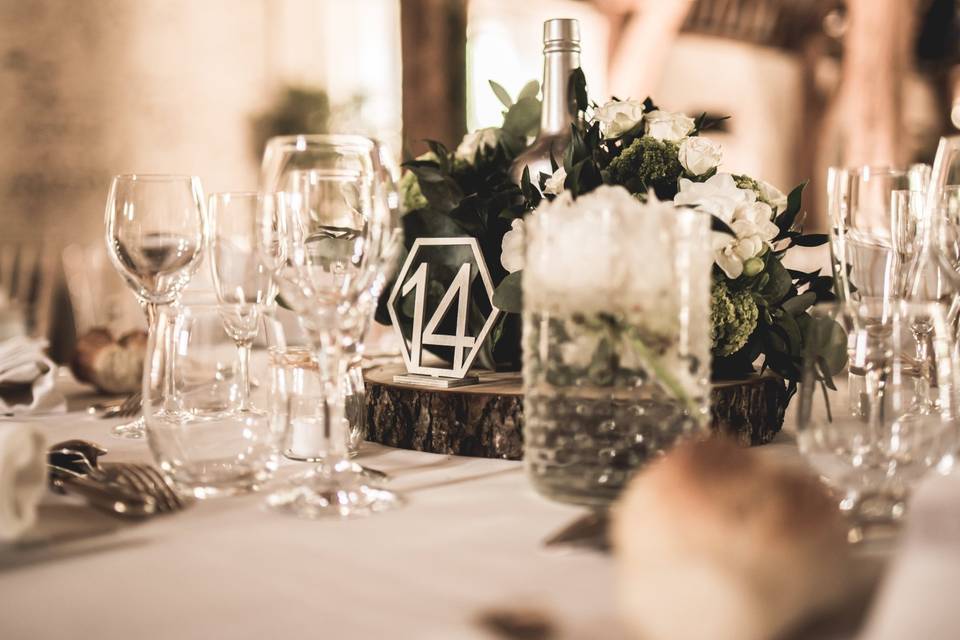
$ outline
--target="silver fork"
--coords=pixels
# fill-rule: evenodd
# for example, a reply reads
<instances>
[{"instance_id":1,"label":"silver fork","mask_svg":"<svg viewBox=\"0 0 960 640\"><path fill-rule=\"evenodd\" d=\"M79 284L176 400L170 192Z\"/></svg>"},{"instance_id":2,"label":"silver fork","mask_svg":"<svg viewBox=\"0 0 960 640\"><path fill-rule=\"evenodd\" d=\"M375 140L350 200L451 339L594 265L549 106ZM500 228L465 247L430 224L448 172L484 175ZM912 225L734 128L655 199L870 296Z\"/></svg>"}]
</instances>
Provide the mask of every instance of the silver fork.
<instances>
[{"instance_id":1,"label":"silver fork","mask_svg":"<svg viewBox=\"0 0 960 640\"><path fill-rule=\"evenodd\" d=\"M132 417L136 415L140 412L142 403L142 392L138 391L129 395L123 402L116 406L109 407L102 412L100 418L119 418Z\"/></svg>"},{"instance_id":2,"label":"silver fork","mask_svg":"<svg viewBox=\"0 0 960 640\"><path fill-rule=\"evenodd\" d=\"M107 452L94 443L78 440L72 440L52 446L51 453L56 454L61 458L61 466L71 467L77 471L97 480L110 484L118 484L150 498L155 502L157 512L171 512L184 508L190 501L180 496L159 470L149 465L130 463L108 463L103 465L97 464L97 457Z\"/></svg>"},{"instance_id":3,"label":"silver fork","mask_svg":"<svg viewBox=\"0 0 960 640\"><path fill-rule=\"evenodd\" d=\"M149 465L132 463L105 463L98 468L110 479L126 485L140 492L153 497L157 500L158 512L170 512L182 509L187 505L187 500L179 495L163 475L155 468Z\"/></svg>"}]
</instances>

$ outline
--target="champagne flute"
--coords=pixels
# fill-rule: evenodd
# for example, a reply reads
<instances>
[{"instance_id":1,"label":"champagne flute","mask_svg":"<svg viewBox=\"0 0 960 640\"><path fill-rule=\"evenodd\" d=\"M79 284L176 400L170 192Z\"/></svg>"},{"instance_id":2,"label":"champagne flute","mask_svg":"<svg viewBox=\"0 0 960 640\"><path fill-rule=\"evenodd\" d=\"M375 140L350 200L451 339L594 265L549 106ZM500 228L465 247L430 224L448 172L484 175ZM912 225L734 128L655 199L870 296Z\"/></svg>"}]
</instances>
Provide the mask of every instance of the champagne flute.
<instances>
[{"instance_id":1,"label":"champagne flute","mask_svg":"<svg viewBox=\"0 0 960 640\"><path fill-rule=\"evenodd\" d=\"M149 332L155 331L158 306L174 303L198 266L202 253L204 231L202 190L199 179L193 176L148 174L115 175L112 182L105 210L105 239L111 261L146 311ZM133 422L115 427L114 434L119 437L143 438L145 434L143 416Z\"/></svg>"},{"instance_id":2,"label":"champagne flute","mask_svg":"<svg viewBox=\"0 0 960 640\"><path fill-rule=\"evenodd\" d=\"M399 503L398 495L370 484L367 477L349 461L344 414L344 381L348 362L343 353L357 338L357 328L367 315L359 311L365 297L382 277L385 262L389 259L396 237L392 216L396 195L391 174L383 160L385 153L378 143L360 136L324 135L273 138L267 145L262 168L261 188L278 194L276 215L261 211L258 235L258 253L271 272L285 301L293 308L309 338L325 392L321 419L328 447L320 464L268 497L269 506L304 517L363 515L394 507Z\"/></svg>"},{"instance_id":3,"label":"champagne flute","mask_svg":"<svg viewBox=\"0 0 960 640\"><path fill-rule=\"evenodd\" d=\"M250 354L252 343L258 332L262 310L273 304L275 289L269 272L257 258L255 247L255 231L258 212L264 208L272 209L275 205L275 195L252 192L238 193L216 193L211 195L208 204L209 253L212 276L225 329L234 341L238 350L239 404L237 410L241 412L251 411L250 398Z\"/></svg>"}]
</instances>

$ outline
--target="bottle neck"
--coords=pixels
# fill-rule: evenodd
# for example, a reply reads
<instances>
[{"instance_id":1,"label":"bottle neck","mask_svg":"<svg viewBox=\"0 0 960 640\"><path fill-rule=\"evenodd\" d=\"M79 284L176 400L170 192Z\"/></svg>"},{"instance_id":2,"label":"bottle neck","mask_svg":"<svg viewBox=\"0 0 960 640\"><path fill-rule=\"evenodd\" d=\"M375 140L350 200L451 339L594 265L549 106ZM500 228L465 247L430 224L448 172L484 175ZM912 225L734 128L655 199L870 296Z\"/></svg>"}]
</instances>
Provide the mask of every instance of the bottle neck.
<instances>
[{"instance_id":1,"label":"bottle neck","mask_svg":"<svg viewBox=\"0 0 960 640\"><path fill-rule=\"evenodd\" d=\"M568 94L568 83L571 72L580 66L580 55L579 48L561 48L554 45L546 48L544 52L544 70L542 90L543 99L539 137L569 134L572 117L570 113L570 102Z\"/></svg>"}]
</instances>

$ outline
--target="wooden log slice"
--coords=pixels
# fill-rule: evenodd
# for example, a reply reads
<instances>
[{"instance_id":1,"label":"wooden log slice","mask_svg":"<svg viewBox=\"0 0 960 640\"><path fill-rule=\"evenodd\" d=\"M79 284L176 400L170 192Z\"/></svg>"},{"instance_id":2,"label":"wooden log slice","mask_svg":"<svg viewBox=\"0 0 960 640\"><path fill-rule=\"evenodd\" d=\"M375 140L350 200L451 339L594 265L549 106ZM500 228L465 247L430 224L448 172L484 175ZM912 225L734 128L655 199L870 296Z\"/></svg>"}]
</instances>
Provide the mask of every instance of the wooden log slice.
<instances>
[{"instance_id":1,"label":"wooden log slice","mask_svg":"<svg viewBox=\"0 0 960 640\"><path fill-rule=\"evenodd\" d=\"M480 384L449 389L434 389L393 382L393 375L405 373L402 365L387 365L369 370L365 376L366 384L367 440L391 446L436 453L520 460L523 455L523 410L522 378L519 372L480 374ZM746 446L759 445L770 441L781 428L788 399L786 386L782 379L772 374L752 376L741 381L716 382L711 393L712 428Z\"/></svg>"}]
</instances>

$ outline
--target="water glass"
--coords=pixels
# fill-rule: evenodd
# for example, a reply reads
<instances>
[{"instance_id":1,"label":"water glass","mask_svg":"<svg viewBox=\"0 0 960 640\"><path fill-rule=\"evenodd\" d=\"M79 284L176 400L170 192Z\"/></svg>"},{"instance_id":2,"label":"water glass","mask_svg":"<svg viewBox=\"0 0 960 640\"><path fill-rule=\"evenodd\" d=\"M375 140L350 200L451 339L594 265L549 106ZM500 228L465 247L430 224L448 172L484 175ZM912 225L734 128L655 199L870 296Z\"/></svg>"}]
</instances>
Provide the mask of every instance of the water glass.
<instances>
[{"instance_id":1,"label":"water glass","mask_svg":"<svg viewBox=\"0 0 960 640\"><path fill-rule=\"evenodd\" d=\"M665 207L639 207L632 199L621 208L543 208L527 221L527 263L523 273L523 370L525 401L525 465L534 487L548 499L597 507L606 506L617 497L633 473L686 436L707 432L710 356L709 327L709 293L712 256L702 248L709 245L709 217L702 213Z\"/></svg>"},{"instance_id":2,"label":"water glass","mask_svg":"<svg viewBox=\"0 0 960 640\"><path fill-rule=\"evenodd\" d=\"M798 441L801 452L841 497L840 507L852 516L851 541L861 540L877 527L889 528L902 518L910 488L932 469L949 470L958 444L958 364L954 338L943 305L875 299L815 306L806 335L806 348L798 409Z\"/></svg>"},{"instance_id":3,"label":"water glass","mask_svg":"<svg viewBox=\"0 0 960 640\"><path fill-rule=\"evenodd\" d=\"M224 327L221 304L185 304L161 308L156 329L149 342L144 383L144 410L149 446L160 467L181 490L201 498L241 493L259 488L271 475L277 465L279 448L286 428L285 421L271 411L266 352L255 352L251 362L251 388L248 405L244 405L244 387L238 353L232 337Z\"/></svg>"}]
</instances>

